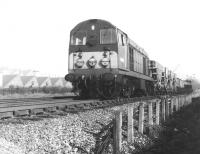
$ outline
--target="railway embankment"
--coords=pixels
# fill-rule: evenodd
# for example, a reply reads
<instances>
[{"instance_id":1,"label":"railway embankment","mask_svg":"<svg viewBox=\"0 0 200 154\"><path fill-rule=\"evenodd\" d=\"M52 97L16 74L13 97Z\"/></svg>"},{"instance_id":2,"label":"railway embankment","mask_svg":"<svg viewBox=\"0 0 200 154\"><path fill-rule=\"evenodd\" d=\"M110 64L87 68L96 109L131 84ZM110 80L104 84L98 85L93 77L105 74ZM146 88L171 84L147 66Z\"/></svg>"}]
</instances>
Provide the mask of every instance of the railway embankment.
<instances>
[{"instance_id":1,"label":"railway embankment","mask_svg":"<svg viewBox=\"0 0 200 154\"><path fill-rule=\"evenodd\" d=\"M0 119L0 139L5 140L5 145L1 144L0 149L5 150L3 147L7 147L10 145L18 148L11 148L22 152L21 153L17 152L15 153L24 154L53 153L57 154L78 153L94 153L96 145L98 144L99 139L103 139L104 143L109 143L106 141L110 140L108 149L107 153L113 153L112 145L114 140L113 137L115 135L113 127L110 132L112 133L108 137L103 134L102 138L99 138L99 133L111 123L115 120L116 112L120 111L124 115L132 113L134 127L130 127L128 122L130 118L126 116L122 116L123 122L121 131L122 143L121 141L122 147L124 153L145 153L149 154L154 153L163 153L162 149L168 153L173 153L169 151L166 151L173 147L169 144L171 140L176 140L170 144L175 144L177 137L181 137L181 134L187 136L191 135L195 137L195 134L192 134L198 120L191 123L191 130L186 124L190 117L194 119L194 114L199 115L195 118L200 119L199 112L200 106L197 101L190 104L191 101L187 99L180 99L185 97L181 97L178 99L172 99L171 101L167 99L150 103L139 102L135 102L131 111L129 109L131 104L128 104L100 109L86 110L84 111L71 113L60 110L54 113L48 113L44 112L43 114L20 117L16 117L9 119ZM130 128L134 128L134 144L129 144L126 139L130 137L127 132ZM155 125L155 128L151 129L149 123L158 123L166 119L162 125ZM180 126L175 123L180 122ZM179 133L180 135L174 136ZM182 114L187 116L182 116ZM198 128L196 130L197 133Z\"/></svg>"},{"instance_id":2,"label":"railway embankment","mask_svg":"<svg viewBox=\"0 0 200 154\"><path fill-rule=\"evenodd\" d=\"M158 133L160 134L158 138L156 139L152 145L145 148L138 153L139 154L196 154L200 153L200 98L195 98L191 104L183 108L177 112L168 120L162 125L162 132Z\"/></svg>"}]
</instances>

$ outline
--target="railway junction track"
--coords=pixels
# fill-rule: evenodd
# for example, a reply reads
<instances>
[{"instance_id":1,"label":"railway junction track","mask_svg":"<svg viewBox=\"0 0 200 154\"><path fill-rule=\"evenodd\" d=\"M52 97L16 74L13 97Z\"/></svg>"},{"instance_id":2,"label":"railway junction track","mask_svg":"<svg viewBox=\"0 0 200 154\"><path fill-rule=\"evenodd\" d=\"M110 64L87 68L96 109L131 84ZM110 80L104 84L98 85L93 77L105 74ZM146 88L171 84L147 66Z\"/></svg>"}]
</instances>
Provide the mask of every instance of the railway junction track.
<instances>
[{"instance_id":1,"label":"railway junction track","mask_svg":"<svg viewBox=\"0 0 200 154\"><path fill-rule=\"evenodd\" d=\"M130 103L139 102L148 102L148 100L153 100L170 97L174 97L173 96L169 96L149 97L145 97L125 98L121 98L109 100L101 100L95 99L81 100L76 98L78 97L70 96L65 96L67 97L61 96L57 96L52 97L48 97L30 98L18 98L4 99L0 99L0 119L17 117L22 116L28 116L40 114L47 114L65 112L72 112L74 113L83 111L88 110L103 108L117 106Z\"/></svg>"},{"instance_id":2,"label":"railway junction track","mask_svg":"<svg viewBox=\"0 0 200 154\"><path fill-rule=\"evenodd\" d=\"M79 112L87 110L116 106L139 101L145 101L150 100L155 98L153 97L148 97L128 98L123 98L111 100L79 100L74 97L42 97L40 98L25 98L5 99L0 99L0 119L7 118L11 118L21 116L27 116L41 114L47 113L49 114L53 112Z\"/></svg>"}]
</instances>

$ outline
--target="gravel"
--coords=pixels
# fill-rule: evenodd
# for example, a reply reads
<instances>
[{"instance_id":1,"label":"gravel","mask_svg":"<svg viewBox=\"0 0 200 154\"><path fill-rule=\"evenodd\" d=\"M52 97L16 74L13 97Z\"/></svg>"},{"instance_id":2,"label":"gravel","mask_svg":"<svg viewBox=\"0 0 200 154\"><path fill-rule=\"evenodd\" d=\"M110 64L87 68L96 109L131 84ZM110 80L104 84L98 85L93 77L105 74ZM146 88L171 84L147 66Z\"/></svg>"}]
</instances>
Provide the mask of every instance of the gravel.
<instances>
[{"instance_id":1,"label":"gravel","mask_svg":"<svg viewBox=\"0 0 200 154\"><path fill-rule=\"evenodd\" d=\"M97 132L101 127L101 123L107 124L112 118L112 114L105 110L99 109L101 110L94 110L80 113L76 114L65 114L64 116L60 116L56 115L50 118L40 118L36 117L28 118L13 119L1 121L0 126L0 138L2 138L9 142L10 142L22 149L21 153L28 154L39 154L56 153L54 154L80 153L84 151L89 153L95 146L95 139L92 134L86 132Z\"/></svg>"},{"instance_id":2,"label":"gravel","mask_svg":"<svg viewBox=\"0 0 200 154\"><path fill-rule=\"evenodd\" d=\"M23 153L21 149L12 143L9 142L2 138L0 138L0 153L3 154L19 154Z\"/></svg>"}]
</instances>

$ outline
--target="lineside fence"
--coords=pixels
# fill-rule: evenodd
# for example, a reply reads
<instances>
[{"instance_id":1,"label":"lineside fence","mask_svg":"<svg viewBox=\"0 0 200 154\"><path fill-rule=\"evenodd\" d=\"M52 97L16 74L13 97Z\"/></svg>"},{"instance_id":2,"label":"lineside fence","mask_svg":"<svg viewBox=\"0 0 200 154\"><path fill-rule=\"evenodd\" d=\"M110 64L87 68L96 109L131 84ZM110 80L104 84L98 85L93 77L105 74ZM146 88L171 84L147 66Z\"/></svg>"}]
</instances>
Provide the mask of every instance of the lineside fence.
<instances>
[{"instance_id":1,"label":"lineside fence","mask_svg":"<svg viewBox=\"0 0 200 154\"><path fill-rule=\"evenodd\" d=\"M164 122L172 116L174 112L178 111L191 103L193 98L200 97L200 93L191 93L191 94L175 96L171 97L168 96L164 96L157 99L154 99L143 101L134 102L129 104L126 112L125 113L123 109L116 110L115 113L115 117L113 120L113 126L112 130L113 138L113 153L116 154L120 154L122 149L122 137L123 135L122 124L126 123L124 120L128 121L127 122L127 142L131 144L134 143L134 131L138 129L138 132L143 134L145 129L146 130L151 130L154 124L155 125L159 125ZM122 118L126 115L126 119ZM137 114L134 113L137 112Z\"/></svg>"}]
</instances>

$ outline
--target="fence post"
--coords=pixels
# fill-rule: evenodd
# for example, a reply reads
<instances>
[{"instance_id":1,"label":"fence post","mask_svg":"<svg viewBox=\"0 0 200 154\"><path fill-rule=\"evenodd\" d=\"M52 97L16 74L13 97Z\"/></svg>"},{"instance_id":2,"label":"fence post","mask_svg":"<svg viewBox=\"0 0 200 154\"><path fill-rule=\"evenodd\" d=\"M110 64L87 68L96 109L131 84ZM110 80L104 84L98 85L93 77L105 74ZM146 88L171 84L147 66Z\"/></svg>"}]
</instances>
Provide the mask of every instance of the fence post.
<instances>
[{"instance_id":1,"label":"fence post","mask_svg":"<svg viewBox=\"0 0 200 154\"><path fill-rule=\"evenodd\" d=\"M172 96L171 100L170 111L170 115L174 114L173 113L174 105L174 98Z\"/></svg>"},{"instance_id":2,"label":"fence post","mask_svg":"<svg viewBox=\"0 0 200 154\"><path fill-rule=\"evenodd\" d=\"M184 107L185 106L184 95L182 97L182 107Z\"/></svg>"},{"instance_id":3,"label":"fence post","mask_svg":"<svg viewBox=\"0 0 200 154\"><path fill-rule=\"evenodd\" d=\"M181 103L180 96L178 96L178 109L179 111L181 107Z\"/></svg>"},{"instance_id":4,"label":"fence post","mask_svg":"<svg viewBox=\"0 0 200 154\"><path fill-rule=\"evenodd\" d=\"M166 98L165 103L165 107L166 113L165 111L166 115L166 118L170 117L169 116L169 102L168 98Z\"/></svg>"},{"instance_id":5,"label":"fence post","mask_svg":"<svg viewBox=\"0 0 200 154\"><path fill-rule=\"evenodd\" d=\"M178 110L180 110L181 104L180 100L180 96L177 97Z\"/></svg>"},{"instance_id":6,"label":"fence post","mask_svg":"<svg viewBox=\"0 0 200 154\"><path fill-rule=\"evenodd\" d=\"M162 104L162 114L161 112L162 116L162 122L166 121L165 120L165 97L163 100L163 97L161 102Z\"/></svg>"},{"instance_id":7,"label":"fence post","mask_svg":"<svg viewBox=\"0 0 200 154\"><path fill-rule=\"evenodd\" d=\"M186 107L188 105L187 96L187 95L184 96L185 102Z\"/></svg>"},{"instance_id":8,"label":"fence post","mask_svg":"<svg viewBox=\"0 0 200 154\"><path fill-rule=\"evenodd\" d=\"M179 97L179 96L176 98L176 110L177 112L180 108Z\"/></svg>"},{"instance_id":9,"label":"fence post","mask_svg":"<svg viewBox=\"0 0 200 154\"><path fill-rule=\"evenodd\" d=\"M188 97L189 96L185 95L185 104L188 105Z\"/></svg>"},{"instance_id":10,"label":"fence post","mask_svg":"<svg viewBox=\"0 0 200 154\"><path fill-rule=\"evenodd\" d=\"M181 99L182 103L182 107L184 107L184 96L183 94Z\"/></svg>"},{"instance_id":11,"label":"fence post","mask_svg":"<svg viewBox=\"0 0 200 154\"><path fill-rule=\"evenodd\" d=\"M139 130L138 131L143 134L144 124L144 106L143 102L141 102L139 108Z\"/></svg>"},{"instance_id":12,"label":"fence post","mask_svg":"<svg viewBox=\"0 0 200 154\"><path fill-rule=\"evenodd\" d=\"M180 105L181 103L180 108L184 107L183 106L183 101L182 96L181 94L180 101Z\"/></svg>"},{"instance_id":13,"label":"fence post","mask_svg":"<svg viewBox=\"0 0 200 154\"><path fill-rule=\"evenodd\" d=\"M157 100L156 103L156 124L159 125L160 121L160 101L162 100Z\"/></svg>"},{"instance_id":14,"label":"fence post","mask_svg":"<svg viewBox=\"0 0 200 154\"><path fill-rule=\"evenodd\" d=\"M193 96L191 94L190 96L190 103L192 103L192 100Z\"/></svg>"},{"instance_id":15,"label":"fence post","mask_svg":"<svg viewBox=\"0 0 200 154\"><path fill-rule=\"evenodd\" d=\"M152 105L152 101L149 101L151 102L147 102L149 103L148 106L148 115L149 121L149 125L153 125L153 112Z\"/></svg>"},{"instance_id":16,"label":"fence post","mask_svg":"<svg viewBox=\"0 0 200 154\"><path fill-rule=\"evenodd\" d=\"M187 105L189 105L189 96L188 94L186 98L187 100Z\"/></svg>"},{"instance_id":17,"label":"fence post","mask_svg":"<svg viewBox=\"0 0 200 154\"><path fill-rule=\"evenodd\" d=\"M121 131L122 127L122 112L120 111L116 111L115 115L115 119L114 134L114 146L113 151L114 149L114 154L119 154L121 153L121 149L122 135L122 129Z\"/></svg>"},{"instance_id":18,"label":"fence post","mask_svg":"<svg viewBox=\"0 0 200 154\"><path fill-rule=\"evenodd\" d=\"M186 103L186 96L185 95L183 96L184 102L184 106L188 105Z\"/></svg>"},{"instance_id":19,"label":"fence post","mask_svg":"<svg viewBox=\"0 0 200 154\"><path fill-rule=\"evenodd\" d=\"M128 106L128 141L129 143L133 143L134 141L134 131L133 116L133 110L134 104L132 104Z\"/></svg>"}]
</instances>

